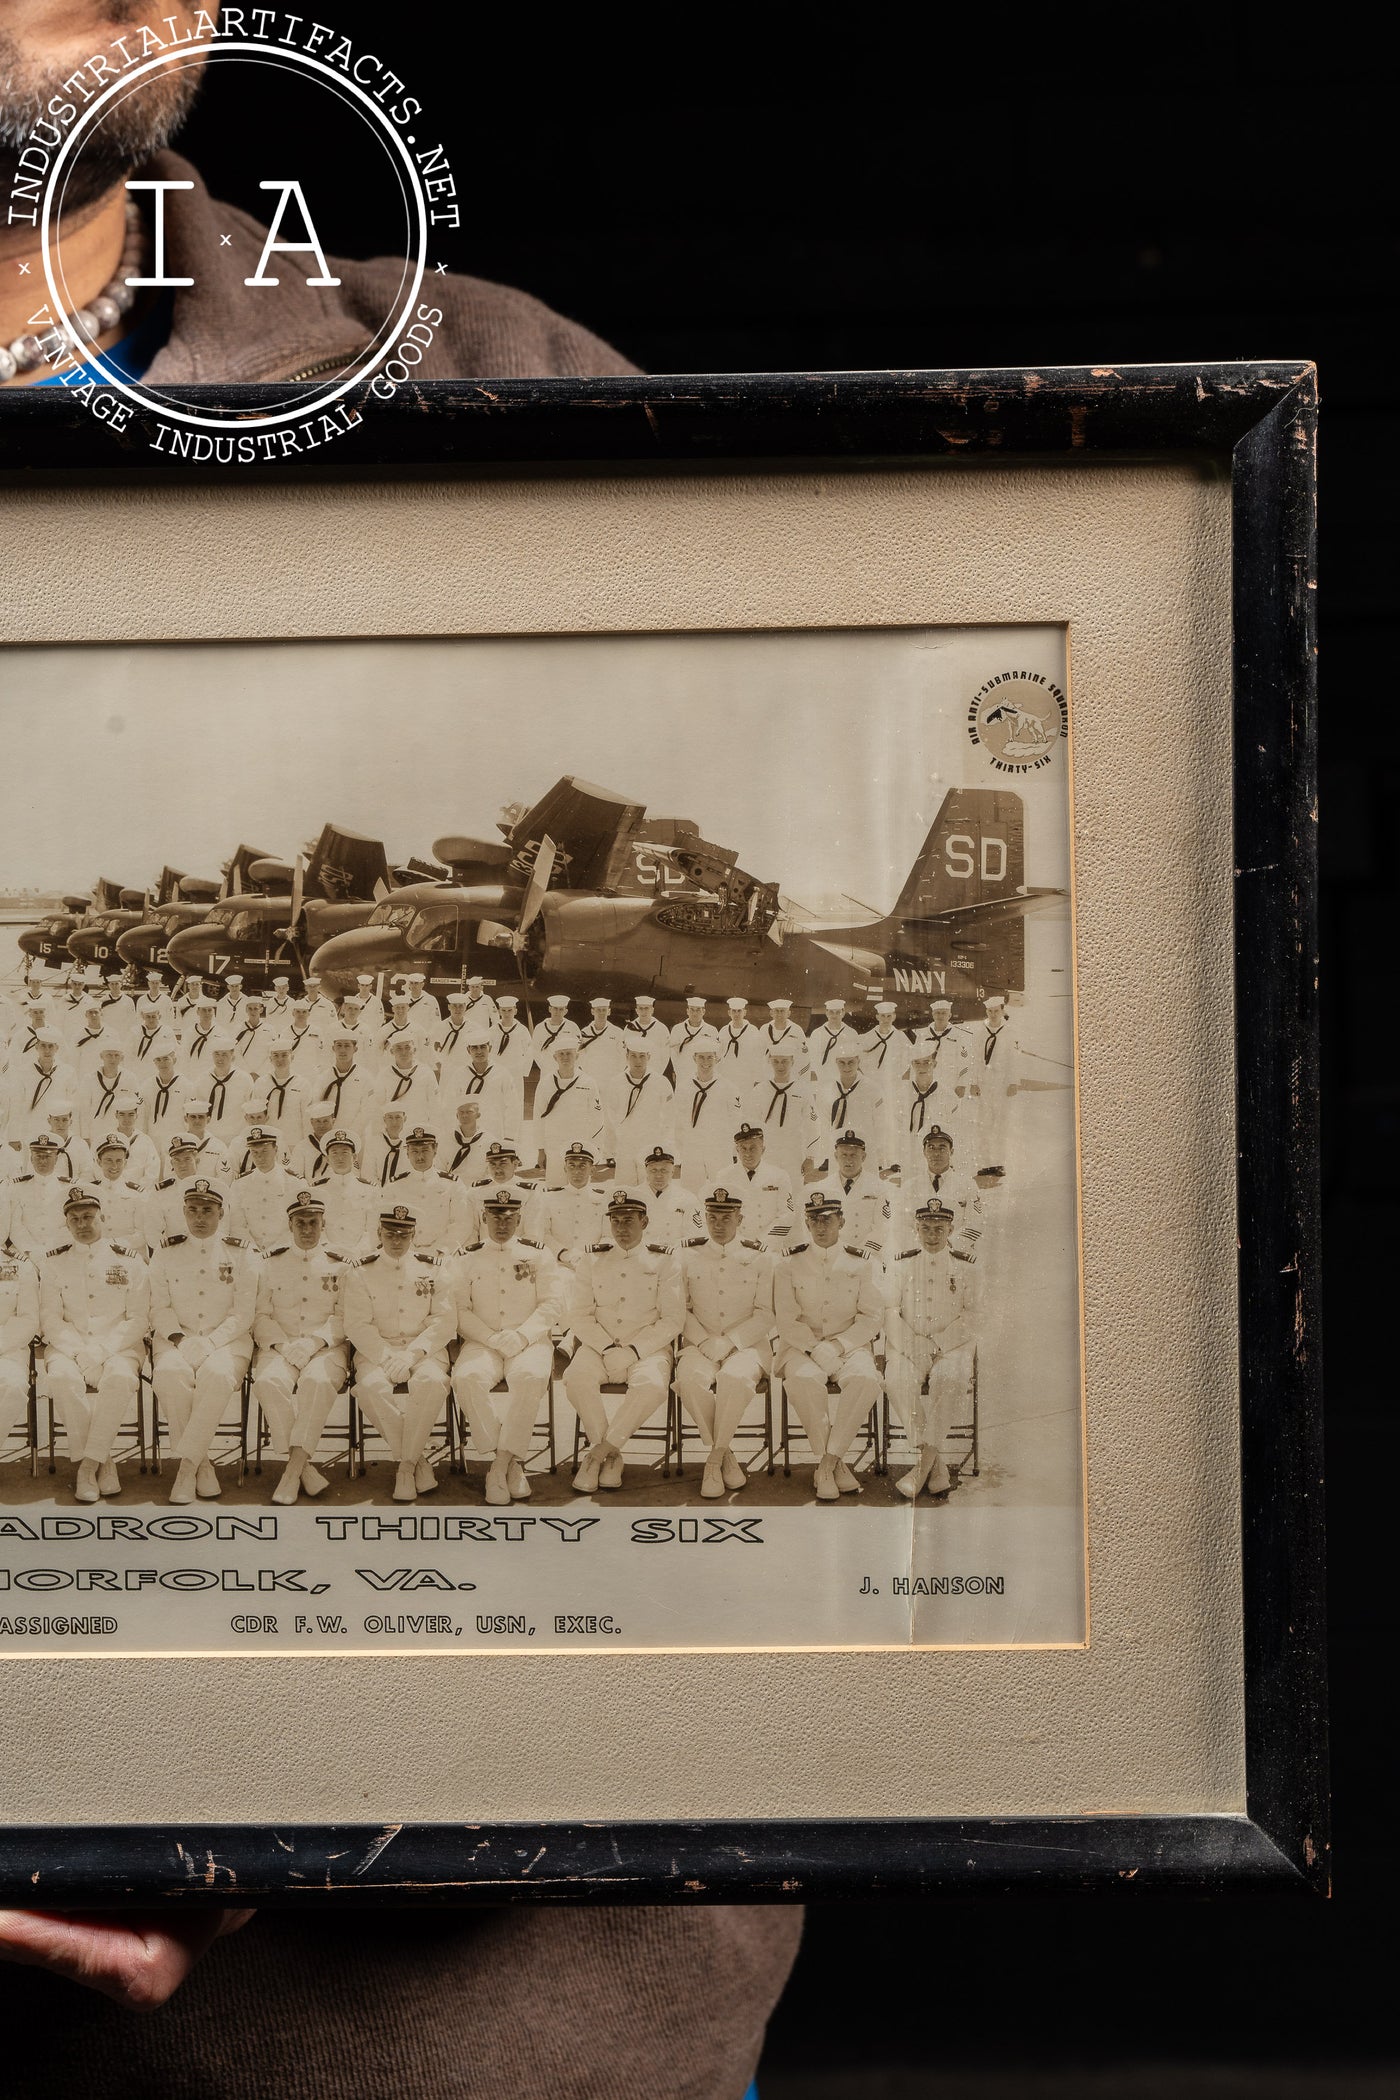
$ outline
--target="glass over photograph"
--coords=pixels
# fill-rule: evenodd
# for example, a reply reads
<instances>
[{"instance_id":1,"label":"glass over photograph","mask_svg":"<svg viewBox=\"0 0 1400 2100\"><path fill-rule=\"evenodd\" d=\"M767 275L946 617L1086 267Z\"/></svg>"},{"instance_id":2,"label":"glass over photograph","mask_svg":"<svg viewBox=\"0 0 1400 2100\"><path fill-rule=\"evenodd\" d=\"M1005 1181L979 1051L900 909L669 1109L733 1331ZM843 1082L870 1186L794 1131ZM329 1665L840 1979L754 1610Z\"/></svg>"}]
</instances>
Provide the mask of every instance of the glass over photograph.
<instances>
[{"instance_id":1,"label":"glass over photograph","mask_svg":"<svg viewBox=\"0 0 1400 2100\"><path fill-rule=\"evenodd\" d=\"M1068 633L1060 625L15 648L0 651L0 1653L1078 1645L1088 1639L1078 1229Z\"/></svg>"}]
</instances>

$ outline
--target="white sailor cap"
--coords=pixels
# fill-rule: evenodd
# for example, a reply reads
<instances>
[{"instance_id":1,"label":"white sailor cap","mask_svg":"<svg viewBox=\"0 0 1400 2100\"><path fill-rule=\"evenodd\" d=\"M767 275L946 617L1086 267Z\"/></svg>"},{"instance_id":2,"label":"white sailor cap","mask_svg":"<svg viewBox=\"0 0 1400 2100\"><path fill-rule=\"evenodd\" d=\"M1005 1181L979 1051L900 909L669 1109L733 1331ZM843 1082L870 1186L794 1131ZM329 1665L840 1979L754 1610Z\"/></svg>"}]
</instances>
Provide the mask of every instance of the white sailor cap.
<instances>
[{"instance_id":1,"label":"white sailor cap","mask_svg":"<svg viewBox=\"0 0 1400 2100\"><path fill-rule=\"evenodd\" d=\"M335 1032L331 1039L333 1048L342 1043L358 1044L360 1040L357 1031L342 1029Z\"/></svg>"},{"instance_id":2,"label":"white sailor cap","mask_svg":"<svg viewBox=\"0 0 1400 2100\"><path fill-rule=\"evenodd\" d=\"M308 1118L313 1121L320 1120L333 1120L337 1112L335 1104L329 1099L322 1099L311 1104L307 1110Z\"/></svg>"},{"instance_id":3,"label":"white sailor cap","mask_svg":"<svg viewBox=\"0 0 1400 2100\"><path fill-rule=\"evenodd\" d=\"M792 1061L795 1054L793 1050L785 1044L770 1044L765 1051L765 1058L771 1063L779 1060Z\"/></svg>"},{"instance_id":4,"label":"white sailor cap","mask_svg":"<svg viewBox=\"0 0 1400 2100\"><path fill-rule=\"evenodd\" d=\"M993 994L985 997L983 1001L984 1008L989 1011L1004 1008L1007 1002L1004 995Z\"/></svg>"},{"instance_id":5,"label":"white sailor cap","mask_svg":"<svg viewBox=\"0 0 1400 2100\"><path fill-rule=\"evenodd\" d=\"M479 1027L475 1027L463 1037L464 1045L468 1050L485 1047L489 1048L493 1039L490 1032Z\"/></svg>"},{"instance_id":6,"label":"white sailor cap","mask_svg":"<svg viewBox=\"0 0 1400 2100\"><path fill-rule=\"evenodd\" d=\"M389 1102L385 1105L381 1114L381 1123L385 1123L392 1118L402 1122L407 1122L407 1110L402 1103Z\"/></svg>"},{"instance_id":7,"label":"white sailor cap","mask_svg":"<svg viewBox=\"0 0 1400 2100\"><path fill-rule=\"evenodd\" d=\"M550 995L547 1001L548 1006L554 1011L567 1010L570 1001L566 995Z\"/></svg>"},{"instance_id":8,"label":"white sailor cap","mask_svg":"<svg viewBox=\"0 0 1400 2100\"><path fill-rule=\"evenodd\" d=\"M650 1060L653 1046L646 1038L629 1037L625 1039L626 1053L628 1057L641 1057Z\"/></svg>"},{"instance_id":9,"label":"white sailor cap","mask_svg":"<svg viewBox=\"0 0 1400 2100\"><path fill-rule=\"evenodd\" d=\"M688 995L685 1002L688 1009L703 1011L707 1003L705 997L698 995Z\"/></svg>"},{"instance_id":10,"label":"white sailor cap","mask_svg":"<svg viewBox=\"0 0 1400 2100\"><path fill-rule=\"evenodd\" d=\"M746 1010L748 1003L747 999L737 995L728 998L725 1003L731 1012Z\"/></svg>"},{"instance_id":11,"label":"white sailor cap","mask_svg":"<svg viewBox=\"0 0 1400 2100\"><path fill-rule=\"evenodd\" d=\"M637 1008L654 1006L655 1002L654 995L641 994L634 997L634 1004Z\"/></svg>"},{"instance_id":12,"label":"white sailor cap","mask_svg":"<svg viewBox=\"0 0 1400 2100\"><path fill-rule=\"evenodd\" d=\"M293 1053L293 1044L285 1037L278 1037L269 1046L269 1056L274 1059L285 1056L290 1057Z\"/></svg>"},{"instance_id":13,"label":"white sailor cap","mask_svg":"<svg viewBox=\"0 0 1400 2100\"><path fill-rule=\"evenodd\" d=\"M277 976L272 981L272 988L276 991L281 991L285 992L289 989L290 979L286 976Z\"/></svg>"},{"instance_id":14,"label":"white sailor cap","mask_svg":"<svg viewBox=\"0 0 1400 2100\"><path fill-rule=\"evenodd\" d=\"M449 1007L470 1004L468 996L464 989L447 993L447 1003Z\"/></svg>"},{"instance_id":15,"label":"white sailor cap","mask_svg":"<svg viewBox=\"0 0 1400 2100\"><path fill-rule=\"evenodd\" d=\"M225 1052L232 1053L237 1049L237 1043L235 1038L224 1033L220 1033L211 1037L209 1046L211 1053L216 1054Z\"/></svg>"},{"instance_id":16,"label":"white sailor cap","mask_svg":"<svg viewBox=\"0 0 1400 2100\"><path fill-rule=\"evenodd\" d=\"M485 980L483 976L477 975L467 977L467 982L468 988L475 986L480 989L484 989Z\"/></svg>"},{"instance_id":17,"label":"white sailor cap","mask_svg":"<svg viewBox=\"0 0 1400 2100\"><path fill-rule=\"evenodd\" d=\"M692 1057L699 1054L718 1054L720 1046L718 1034L712 1028L706 1027L696 1031L688 1046Z\"/></svg>"},{"instance_id":18,"label":"white sailor cap","mask_svg":"<svg viewBox=\"0 0 1400 2100\"><path fill-rule=\"evenodd\" d=\"M789 998L774 998L765 1002L770 1012L787 1012L791 1010L792 1002Z\"/></svg>"},{"instance_id":19,"label":"white sailor cap","mask_svg":"<svg viewBox=\"0 0 1400 2100\"><path fill-rule=\"evenodd\" d=\"M152 967L145 972L147 982L160 986L163 982L162 971Z\"/></svg>"},{"instance_id":20,"label":"white sailor cap","mask_svg":"<svg viewBox=\"0 0 1400 2100\"><path fill-rule=\"evenodd\" d=\"M244 981L242 974L229 974L224 980L225 984L231 988L241 987Z\"/></svg>"},{"instance_id":21,"label":"white sailor cap","mask_svg":"<svg viewBox=\"0 0 1400 2100\"><path fill-rule=\"evenodd\" d=\"M304 985L308 990L321 982L320 974L313 971L306 971L304 974Z\"/></svg>"},{"instance_id":22,"label":"white sailor cap","mask_svg":"<svg viewBox=\"0 0 1400 2100\"><path fill-rule=\"evenodd\" d=\"M51 1100L48 1106L48 1118L50 1122L61 1119L70 1118L74 1112L74 1104L66 1099Z\"/></svg>"},{"instance_id":23,"label":"white sailor cap","mask_svg":"<svg viewBox=\"0 0 1400 2100\"><path fill-rule=\"evenodd\" d=\"M391 1048L391 1055L395 1055L401 1050L408 1050L416 1055L417 1045L415 1038L411 1034L399 1033L394 1038Z\"/></svg>"},{"instance_id":24,"label":"white sailor cap","mask_svg":"<svg viewBox=\"0 0 1400 2100\"><path fill-rule=\"evenodd\" d=\"M834 998L824 1002L825 1012L830 1013L840 1013L846 1011L846 1001Z\"/></svg>"},{"instance_id":25,"label":"white sailor cap","mask_svg":"<svg viewBox=\"0 0 1400 2100\"><path fill-rule=\"evenodd\" d=\"M58 1033L51 1029L46 1028L35 1031L35 1039L38 1044L50 1047L60 1047L61 1039Z\"/></svg>"},{"instance_id":26,"label":"white sailor cap","mask_svg":"<svg viewBox=\"0 0 1400 2100\"><path fill-rule=\"evenodd\" d=\"M124 1091L119 1093L114 1097L113 1106L115 1112L119 1114L136 1113L140 1107L140 1097L133 1093Z\"/></svg>"},{"instance_id":27,"label":"white sailor cap","mask_svg":"<svg viewBox=\"0 0 1400 2100\"><path fill-rule=\"evenodd\" d=\"M424 972L418 971L408 973L406 981L411 985L424 985L426 982L426 976Z\"/></svg>"},{"instance_id":28,"label":"white sailor cap","mask_svg":"<svg viewBox=\"0 0 1400 2100\"><path fill-rule=\"evenodd\" d=\"M559 1030L554 1039L552 1046L553 1054L557 1056L561 1051L568 1050L578 1051L581 1046L581 1037L578 1031L571 1025Z\"/></svg>"},{"instance_id":29,"label":"white sailor cap","mask_svg":"<svg viewBox=\"0 0 1400 2100\"><path fill-rule=\"evenodd\" d=\"M215 1010L217 1002L211 997L201 994L194 999L193 1004L196 1011L211 1012Z\"/></svg>"},{"instance_id":30,"label":"white sailor cap","mask_svg":"<svg viewBox=\"0 0 1400 2100\"><path fill-rule=\"evenodd\" d=\"M456 1105L459 1118L463 1110L470 1109L479 1117L481 1112L481 1095L473 1094L463 1097Z\"/></svg>"},{"instance_id":31,"label":"white sailor cap","mask_svg":"<svg viewBox=\"0 0 1400 2100\"><path fill-rule=\"evenodd\" d=\"M590 1009L596 1012L601 1009L610 1011L611 999L605 995L598 995L589 1000Z\"/></svg>"},{"instance_id":32,"label":"white sailor cap","mask_svg":"<svg viewBox=\"0 0 1400 2100\"><path fill-rule=\"evenodd\" d=\"M401 986L397 986L390 991L390 1007L405 1006L410 1003L410 994Z\"/></svg>"},{"instance_id":33,"label":"white sailor cap","mask_svg":"<svg viewBox=\"0 0 1400 2100\"><path fill-rule=\"evenodd\" d=\"M897 1013L897 1003L890 1000L883 1000L876 1003L875 1012L879 1015L893 1015Z\"/></svg>"},{"instance_id":34,"label":"white sailor cap","mask_svg":"<svg viewBox=\"0 0 1400 2100\"><path fill-rule=\"evenodd\" d=\"M499 1009L504 1009L517 1010L519 1003L518 999L513 995L506 994L498 996L496 1002Z\"/></svg>"},{"instance_id":35,"label":"white sailor cap","mask_svg":"<svg viewBox=\"0 0 1400 2100\"><path fill-rule=\"evenodd\" d=\"M294 1013L301 1012L309 1012L312 1003L311 999L304 993L293 996L288 1002L290 1011Z\"/></svg>"},{"instance_id":36,"label":"white sailor cap","mask_svg":"<svg viewBox=\"0 0 1400 2100\"><path fill-rule=\"evenodd\" d=\"M941 1011L951 1013L953 1004L951 1000L945 997L940 997L930 1001L930 1012L937 1012Z\"/></svg>"}]
</instances>

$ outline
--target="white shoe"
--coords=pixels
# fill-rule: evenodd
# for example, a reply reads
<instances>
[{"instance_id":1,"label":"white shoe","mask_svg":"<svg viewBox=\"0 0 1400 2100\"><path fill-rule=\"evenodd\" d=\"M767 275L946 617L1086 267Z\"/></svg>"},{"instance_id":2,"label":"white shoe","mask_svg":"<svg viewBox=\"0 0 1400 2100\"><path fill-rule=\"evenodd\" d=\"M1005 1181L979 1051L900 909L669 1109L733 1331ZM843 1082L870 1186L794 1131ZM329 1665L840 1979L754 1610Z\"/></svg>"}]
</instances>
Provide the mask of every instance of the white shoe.
<instances>
[{"instance_id":1,"label":"white shoe","mask_svg":"<svg viewBox=\"0 0 1400 2100\"><path fill-rule=\"evenodd\" d=\"M599 1477L599 1484L603 1489L612 1490L620 1489L623 1485L624 1473L624 1462L621 1453L612 1453L601 1466Z\"/></svg>"},{"instance_id":2,"label":"white shoe","mask_svg":"<svg viewBox=\"0 0 1400 2100\"><path fill-rule=\"evenodd\" d=\"M705 1461L700 1491L701 1496L706 1499L720 1499L726 1492L722 1463L718 1457L712 1456Z\"/></svg>"},{"instance_id":3,"label":"white shoe","mask_svg":"<svg viewBox=\"0 0 1400 2100\"><path fill-rule=\"evenodd\" d=\"M190 1504L196 1499L198 1469L196 1462L186 1459L179 1462L176 1475L168 1498L171 1504Z\"/></svg>"},{"instance_id":4,"label":"white shoe","mask_svg":"<svg viewBox=\"0 0 1400 2100\"><path fill-rule=\"evenodd\" d=\"M198 1464L196 1479L196 1492L201 1498L212 1499L221 1496L221 1486L215 1468L211 1462L207 1460Z\"/></svg>"},{"instance_id":5,"label":"white shoe","mask_svg":"<svg viewBox=\"0 0 1400 2100\"><path fill-rule=\"evenodd\" d=\"M834 1463L834 1476L838 1492L845 1494L861 1492L860 1482L845 1460L837 1459Z\"/></svg>"},{"instance_id":6,"label":"white shoe","mask_svg":"<svg viewBox=\"0 0 1400 2100\"><path fill-rule=\"evenodd\" d=\"M83 1503L95 1503L101 1499L98 1481L97 1462L88 1460L79 1461L76 1473L74 1489L75 1499Z\"/></svg>"},{"instance_id":7,"label":"white shoe","mask_svg":"<svg viewBox=\"0 0 1400 2100\"><path fill-rule=\"evenodd\" d=\"M748 1483L748 1475L742 1465L733 1454L731 1450L727 1450L722 1454L721 1465L725 1488L730 1491L741 1491Z\"/></svg>"},{"instance_id":8,"label":"white shoe","mask_svg":"<svg viewBox=\"0 0 1400 2100\"><path fill-rule=\"evenodd\" d=\"M586 1452L573 1477L572 1485L575 1491L581 1493L593 1493L598 1489L600 1482L602 1460L594 1449L590 1447Z\"/></svg>"},{"instance_id":9,"label":"white shoe","mask_svg":"<svg viewBox=\"0 0 1400 2100\"><path fill-rule=\"evenodd\" d=\"M329 1483L325 1475L308 1461L302 1468L300 1483L302 1491L311 1496L319 1495L327 1489Z\"/></svg>"},{"instance_id":10,"label":"white shoe","mask_svg":"<svg viewBox=\"0 0 1400 2100\"><path fill-rule=\"evenodd\" d=\"M507 1468L507 1485L512 1498L516 1500L530 1500L532 1491L531 1485L522 1462L516 1458L511 1458Z\"/></svg>"},{"instance_id":11,"label":"white shoe","mask_svg":"<svg viewBox=\"0 0 1400 2100\"><path fill-rule=\"evenodd\" d=\"M284 1506L296 1504L303 1474L301 1470L294 1461L288 1464L272 1492L270 1499L273 1503Z\"/></svg>"},{"instance_id":12,"label":"white shoe","mask_svg":"<svg viewBox=\"0 0 1400 2100\"><path fill-rule=\"evenodd\" d=\"M416 1470L413 1462L401 1460L397 1466L394 1486L392 1492L392 1499L399 1502L413 1502L416 1498Z\"/></svg>"},{"instance_id":13,"label":"white shoe","mask_svg":"<svg viewBox=\"0 0 1400 2100\"><path fill-rule=\"evenodd\" d=\"M98 1467L97 1482L99 1493L104 1496L117 1496L121 1490L118 1468L114 1461L109 1460L100 1463Z\"/></svg>"},{"instance_id":14,"label":"white shoe","mask_svg":"<svg viewBox=\"0 0 1400 2100\"><path fill-rule=\"evenodd\" d=\"M414 1472L415 1486L418 1493L426 1493L434 1491L439 1485L435 1469L431 1463L425 1459L421 1459L415 1463Z\"/></svg>"},{"instance_id":15,"label":"white shoe","mask_svg":"<svg viewBox=\"0 0 1400 2100\"><path fill-rule=\"evenodd\" d=\"M839 1498L839 1492L835 1480L833 1463L829 1457L824 1455L817 1464L814 1477L814 1490L817 1500L835 1503Z\"/></svg>"},{"instance_id":16,"label":"white shoe","mask_svg":"<svg viewBox=\"0 0 1400 2100\"><path fill-rule=\"evenodd\" d=\"M896 1482L896 1492L901 1496L911 1501L916 1500L921 1484L921 1467L917 1464Z\"/></svg>"},{"instance_id":17,"label":"white shoe","mask_svg":"<svg viewBox=\"0 0 1400 2100\"><path fill-rule=\"evenodd\" d=\"M950 1491L952 1483L945 1463L940 1455L935 1457L927 1473L924 1484L927 1492L933 1496L946 1494Z\"/></svg>"},{"instance_id":18,"label":"white shoe","mask_svg":"<svg viewBox=\"0 0 1400 2100\"><path fill-rule=\"evenodd\" d=\"M495 1506L509 1505L512 1499L507 1480L506 1466L498 1459L492 1463L487 1473L485 1484L485 1502Z\"/></svg>"}]
</instances>

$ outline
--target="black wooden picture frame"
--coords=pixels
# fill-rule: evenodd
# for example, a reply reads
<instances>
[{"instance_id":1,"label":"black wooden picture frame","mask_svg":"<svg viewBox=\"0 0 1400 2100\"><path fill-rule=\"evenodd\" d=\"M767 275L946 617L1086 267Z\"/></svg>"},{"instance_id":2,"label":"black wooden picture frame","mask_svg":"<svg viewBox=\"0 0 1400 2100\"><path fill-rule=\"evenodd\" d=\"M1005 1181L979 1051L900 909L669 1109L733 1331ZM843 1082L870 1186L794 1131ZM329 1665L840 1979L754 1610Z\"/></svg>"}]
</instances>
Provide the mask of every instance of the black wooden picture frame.
<instances>
[{"instance_id":1,"label":"black wooden picture frame","mask_svg":"<svg viewBox=\"0 0 1400 2100\"><path fill-rule=\"evenodd\" d=\"M0 1831L0 1900L11 1904L105 1906L229 1901L269 1905L525 1901L732 1902L1016 1889L1327 1890L1328 1868L1317 1124L1315 585L1316 372L1304 361L1189 366L425 383L368 412L342 465L303 470L347 479L371 471L703 471L946 459L1196 458L1229 472L1232 484L1235 933L1243 1615L1247 1808L1243 1814L600 1824L18 1828ZM8 477L170 475L170 463L147 464L144 438L98 424L57 389L0 393L0 468ZM273 389L184 389L174 398L191 407L230 398L255 411Z\"/></svg>"}]
</instances>

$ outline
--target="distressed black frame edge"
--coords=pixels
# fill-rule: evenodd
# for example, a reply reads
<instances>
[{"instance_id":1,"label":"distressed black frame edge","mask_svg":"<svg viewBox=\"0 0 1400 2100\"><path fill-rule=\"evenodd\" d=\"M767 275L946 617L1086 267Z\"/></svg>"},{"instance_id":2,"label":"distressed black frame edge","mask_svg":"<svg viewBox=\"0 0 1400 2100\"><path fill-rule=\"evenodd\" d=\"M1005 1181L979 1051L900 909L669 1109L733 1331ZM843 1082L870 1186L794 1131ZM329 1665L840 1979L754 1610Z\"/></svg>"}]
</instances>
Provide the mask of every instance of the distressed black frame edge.
<instances>
[{"instance_id":1,"label":"distressed black frame edge","mask_svg":"<svg viewBox=\"0 0 1400 2100\"><path fill-rule=\"evenodd\" d=\"M316 1900L770 1900L993 1887L1327 1888L1329 1884L1317 1149L1315 372L1309 363L643 380L426 382L365 419L363 445L334 468L609 463L692 462L732 468L780 458L810 468L873 459L1214 454L1231 460L1233 488L1235 935L1241 1389L1241 1474L1247 1814L1225 1815L519 1826L218 1826L167 1834L145 1825L0 1832L0 1891L19 1902L138 1904L160 1899L299 1901L314 1885L295 1857L317 1862ZM57 391L0 396L0 467L130 469L145 462ZM188 400L229 397L217 388L186 391ZM263 389L237 395L256 410Z\"/></svg>"},{"instance_id":2,"label":"distressed black frame edge","mask_svg":"<svg viewBox=\"0 0 1400 2100\"><path fill-rule=\"evenodd\" d=\"M404 1824L267 1828L238 1825L167 1831L141 1826L47 1828L9 1835L0 1849L0 1885L14 1902L104 1908L166 1900L283 1905L411 1904L573 1900L599 1903L784 1901L1019 1890L1272 1891L1299 1885L1295 1871L1261 1829L1245 1816L947 1819L877 1823L862 1820L521 1825Z\"/></svg>"}]
</instances>

